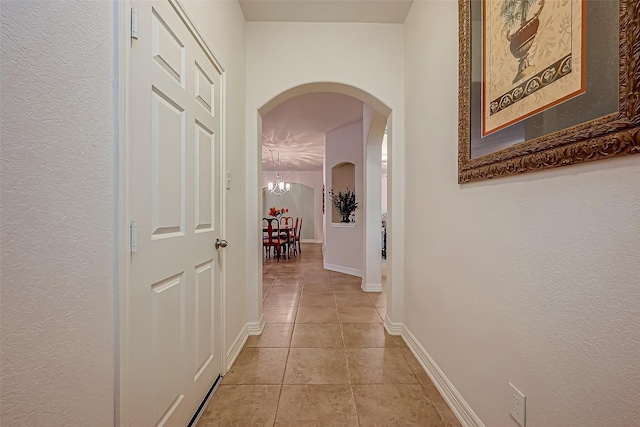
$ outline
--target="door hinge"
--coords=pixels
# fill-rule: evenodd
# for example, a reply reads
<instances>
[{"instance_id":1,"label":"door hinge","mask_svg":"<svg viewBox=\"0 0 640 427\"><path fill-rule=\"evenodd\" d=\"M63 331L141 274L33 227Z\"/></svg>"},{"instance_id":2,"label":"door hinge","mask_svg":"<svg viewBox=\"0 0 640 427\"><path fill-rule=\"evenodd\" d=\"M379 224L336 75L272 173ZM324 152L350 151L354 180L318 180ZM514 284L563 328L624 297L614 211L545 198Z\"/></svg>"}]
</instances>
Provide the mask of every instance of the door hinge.
<instances>
[{"instance_id":1,"label":"door hinge","mask_svg":"<svg viewBox=\"0 0 640 427\"><path fill-rule=\"evenodd\" d=\"M137 252L138 250L138 224L136 219L130 221L130 248L131 252Z\"/></svg>"},{"instance_id":2,"label":"door hinge","mask_svg":"<svg viewBox=\"0 0 640 427\"><path fill-rule=\"evenodd\" d=\"M138 38L138 11L135 7L131 9L131 38L137 40Z\"/></svg>"}]
</instances>

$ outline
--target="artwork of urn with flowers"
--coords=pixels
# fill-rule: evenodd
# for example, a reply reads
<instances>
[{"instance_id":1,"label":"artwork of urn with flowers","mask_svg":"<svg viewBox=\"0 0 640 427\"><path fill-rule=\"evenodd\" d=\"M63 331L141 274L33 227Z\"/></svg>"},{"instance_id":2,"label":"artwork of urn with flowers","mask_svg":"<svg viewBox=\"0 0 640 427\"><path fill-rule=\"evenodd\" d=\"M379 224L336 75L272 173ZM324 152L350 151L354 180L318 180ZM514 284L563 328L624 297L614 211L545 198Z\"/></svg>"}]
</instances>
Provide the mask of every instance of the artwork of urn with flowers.
<instances>
[{"instance_id":1,"label":"artwork of urn with flowers","mask_svg":"<svg viewBox=\"0 0 640 427\"><path fill-rule=\"evenodd\" d=\"M289 213L289 209L288 208L284 208L278 209L274 206L269 209L269 216L279 219L278 218L281 216L285 213Z\"/></svg>"}]
</instances>

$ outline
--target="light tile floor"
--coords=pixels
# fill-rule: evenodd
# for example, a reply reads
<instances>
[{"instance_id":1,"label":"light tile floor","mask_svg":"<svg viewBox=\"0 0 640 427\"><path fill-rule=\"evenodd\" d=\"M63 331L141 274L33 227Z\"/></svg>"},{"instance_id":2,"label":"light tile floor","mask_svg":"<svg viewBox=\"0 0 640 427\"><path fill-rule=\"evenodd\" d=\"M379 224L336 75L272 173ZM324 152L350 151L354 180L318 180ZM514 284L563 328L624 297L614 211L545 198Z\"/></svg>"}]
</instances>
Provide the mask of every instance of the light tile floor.
<instances>
[{"instance_id":1,"label":"light tile floor","mask_svg":"<svg viewBox=\"0 0 640 427\"><path fill-rule=\"evenodd\" d=\"M459 427L459 423L435 387L401 338L387 334L382 323L386 310L386 293L364 293L360 287L360 278L324 270L321 244L303 244L301 255L287 260L268 259L263 266L263 312L267 322L263 334L249 338L230 371L225 376L199 421L197 426L289 426L294 427L317 426L398 426Z\"/></svg>"}]
</instances>

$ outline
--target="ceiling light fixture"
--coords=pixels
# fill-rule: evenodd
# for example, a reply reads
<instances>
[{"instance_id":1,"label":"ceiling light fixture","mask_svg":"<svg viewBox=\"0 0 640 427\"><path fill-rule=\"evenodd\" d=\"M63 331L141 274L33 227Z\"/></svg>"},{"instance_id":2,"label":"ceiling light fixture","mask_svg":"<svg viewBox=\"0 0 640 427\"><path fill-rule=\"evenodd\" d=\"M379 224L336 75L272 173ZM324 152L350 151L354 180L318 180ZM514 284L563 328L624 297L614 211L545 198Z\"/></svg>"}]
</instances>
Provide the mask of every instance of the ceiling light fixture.
<instances>
[{"instance_id":1,"label":"ceiling light fixture","mask_svg":"<svg viewBox=\"0 0 640 427\"><path fill-rule=\"evenodd\" d=\"M280 163L279 152L276 150L269 150L271 153L271 157L277 170L276 177L268 182L267 186L267 190L278 196L283 194L291 189L291 184L285 181L281 176L279 171ZM277 164L274 158L273 151L276 151L277 155Z\"/></svg>"}]
</instances>

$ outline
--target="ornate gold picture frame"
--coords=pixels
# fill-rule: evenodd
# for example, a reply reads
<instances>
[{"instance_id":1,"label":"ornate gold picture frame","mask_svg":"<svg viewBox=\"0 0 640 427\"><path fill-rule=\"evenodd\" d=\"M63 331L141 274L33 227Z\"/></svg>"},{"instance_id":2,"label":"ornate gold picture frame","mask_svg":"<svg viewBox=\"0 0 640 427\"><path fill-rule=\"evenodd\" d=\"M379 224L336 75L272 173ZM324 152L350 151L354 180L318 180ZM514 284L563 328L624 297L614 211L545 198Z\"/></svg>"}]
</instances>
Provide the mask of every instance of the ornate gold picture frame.
<instances>
[{"instance_id":1,"label":"ornate gold picture frame","mask_svg":"<svg viewBox=\"0 0 640 427\"><path fill-rule=\"evenodd\" d=\"M586 90L583 94L547 109L486 137L482 137L482 58L484 34L483 2L500 2L505 0L459 0L459 122L458 183L465 183L532 171L640 153L640 2L636 0L602 1L586 1L585 19ZM527 71L534 75L542 70L536 70L535 57L530 60L534 65ZM545 26L544 15L540 15L540 27ZM549 9L549 4L557 0L545 0Z\"/></svg>"}]
</instances>

